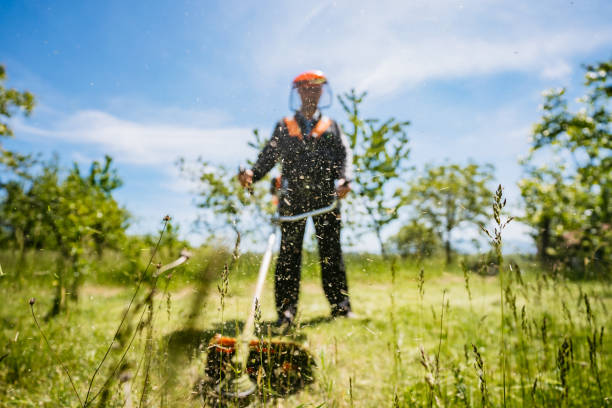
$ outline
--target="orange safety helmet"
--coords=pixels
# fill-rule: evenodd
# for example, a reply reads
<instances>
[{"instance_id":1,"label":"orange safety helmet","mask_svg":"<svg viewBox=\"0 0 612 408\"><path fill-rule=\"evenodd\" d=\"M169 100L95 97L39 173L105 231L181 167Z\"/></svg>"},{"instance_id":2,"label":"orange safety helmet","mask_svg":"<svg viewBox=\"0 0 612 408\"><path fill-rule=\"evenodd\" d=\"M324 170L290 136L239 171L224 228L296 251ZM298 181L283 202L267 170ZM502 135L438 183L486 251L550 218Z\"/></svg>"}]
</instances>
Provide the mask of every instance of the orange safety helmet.
<instances>
[{"instance_id":1,"label":"orange safety helmet","mask_svg":"<svg viewBox=\"0 0 612 408\"><path fill-rule=\"evenodd\" d=\"M327 79L323 72L319 70L310 70L302 73L295 77L292 82L294 87L299 87L299 86L308 84L311 85L322 85L327 83Z\"/></svg>"},{"instance_id":2,"label":"orange safety helmet","mask_svg":"<svg viewBox=\"0 0 612 408\"><path fill-rule=\"evenodd\" d=\"M296 111L300 108L295 106L295 97L296 89L304 85L321 85L323 88L321 99L327 102L325 103L319 103L319 109L330 108L333 97L332 99L332 93L326 75L320 70L310 70L301 73L294 78L292 82L292 88L290 94L289 106L291 110Z\"/></svg>"}]
</instances>

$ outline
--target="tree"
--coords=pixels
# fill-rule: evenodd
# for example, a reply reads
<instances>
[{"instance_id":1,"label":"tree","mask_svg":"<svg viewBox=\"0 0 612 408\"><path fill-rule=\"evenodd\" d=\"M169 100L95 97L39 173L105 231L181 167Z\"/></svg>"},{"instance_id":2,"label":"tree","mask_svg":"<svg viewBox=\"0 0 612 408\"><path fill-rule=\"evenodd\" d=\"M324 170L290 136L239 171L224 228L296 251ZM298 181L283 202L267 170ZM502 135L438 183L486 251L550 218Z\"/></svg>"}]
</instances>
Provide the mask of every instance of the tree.
<instances>
[{"instance_id":1,"label":"tree","mask_svg":"<svg viewBox=\"0 0 612 408\"><path fill-rule=\"evenodd\" d=\"M113 197L112 192L121 185L121 181L112 166L112 159L106 155L104 164L94 160L88 174L83 175L76 164L69 170L67 175L63 178L56 159L46 163L41 163L39 172L32 168L20 175L15 174L7 183L0 184L3 194L0 201L0 226L5 237L5 244L17 243L21 252L26 248L42 248L59 251L56 275L56 296L50 315L58 314L65 304L65 294L68 288L73 299L78 298L78 290L84 274L87 270L90 254L101 254L104 248L119 248L124 241L129 215L125 209L120 207Z\"/></svg>"},{"instance_id":2,"label":"tree","mask_svg":"<svg viewBox=\"0 0 612 408\"><path fill-rule=\"evenodd\" d=\"M489 164L481 165L470 163L467 165L449 164L438 166L426 166L423 173L411 185L407 200L411 202L416 213L423 217L444 243L445 247L446 263L450 264L452 260L452 231L463 223L479 226L486 216L491 194L486 185L493 179L493 166Z\"/></svg>"},{"instance_id":3,"label":"tree","mask_svg":"<svg viewBox=\"0 0 612 408\"><path fill-rule=\"evenodd\" d=\"M42 248L58 251L56 297L50 315L58 314L63 305L66 289L70 283L71 297L76 300L80 283L88 265L87 255L91 252L101 255L104 248L113 247L117 249L124 240L129 216L128 212L115 201L111 193L123 184L112 166L112 157L106 156L103 164L95 160L91 165L88 174L83 175L76 163L63 178L57 157L51 161L43 162L30 156L5 150L0 144L0 164L7 169L0 181L0 245L17 247L22 259L25 248ZM12 136L13 132L7 122L17 111L22 111L27 115L33 111L35 97L30 93L5 88L3 84L6 78L4 66L0 66L0 136Z\"/></svg>"},{"instance_id":4,"label":"tree","mask_svg":"<svg viewBox=\"0 0 612 408\"><path fill-rule=\"evenodd\" d=\"M356 169L352 185L355 187L354 197L350 195L345 201L352 210L363 210L365 217L357 217L354 226L364 228L375 233L379 242L382 254L386 257L386 249L382 236L383 229L398 218L398 210L403 203L401 188L403 178L410 168L407 162L409 153L408 140L405 130L409 122L400 122L392 118L382 121L375 119L361 119L359 108L367 93L357 95L354 90L338 98L353 128L346 131L353 153L353 164ZM230 229L237 233L260 231L262 225L274 210L274 205L265 205L265 198L268 190L266 181L256 183L250 192L241 188L235 177L236 172L222 165L214 165L209 162L200 160L198 164L199 169L190 172L185 162L181 160L179 166L185 174L197 183L199 200L196 205L205 211L200 220L210 232L222 229ZM248 144L259 152L265 143L260 137L259 132L254 130L255 140Z\"/></svg>"},{"instance_id":5,"label":"tree","mask_svg":"<svg viewBox=\"0 0 612 408\"><path fill-rule=\"evenodd\" d=\"M10 137L14 135L12 130L7 122L15 113L20 111L28 115L32 113L35 103L35 97L29 92L25 91L21 92L12 88L6 89L3 82L7 79L5 67L0 64L0 141L2 137ZM31 157L26 155L22 155L4 149L1 142L0 143L0 166L4 166L8 168L13 172L20 172L24 166L27 166L31 161Z\"/></svg>"},{"instance_id":6,"label":"tree","mask_svg":"<svg viewBox=\"0 0 612 408\"><path fill-rule=\"evenodd\" d=\"M391 242L396 252L403 257L414 256L420 259L429 258L436 252L440 245L440 239L433 228L413 218L409 223L401 227L398 233L391 238Z\"/></svg>"},{"instance_id":7,"label":"tree","mask_svg":"<svg viewBox=\"0 0 612 408\"><path fill-rule=\"evenodd\" d=\"M360 106L368 93L357 94L354 89L338 98L348 118L351 128L343 127L344 132L348 137L353 154L353 164L355 168L353 184L355 188L354 196L349 195L347 201L351 209L364 208L366 217L358 221L358 226L362 226L375 233L379 243L382 254L385 258L387 252L382 235L383 229L399 217L398 211L403 204L401 187L406 173L412 168L407 164L410 151L406 129L409 125L410 121L398 121L392 118L382 121L378 119L363 119L360 115Z\"/></svg>"},{"instance_id":8,"label":"tree","mask_svg":"<svg viewBox=\"0 0 612 408\"><path fill-rule=\"evenodd\" d=\"M260 232L261 226L266 224L270 215L275 211L272 202L267 203L265 198L268 193L268 185L264 180L269 180L269 176L261 182L256 183L249 189L244 189L240 184L236 176L237 171L226 166L199 159L194 167L180 158L177 164L182 174L196 184L196 191L197 197L196 206L203 211L199 216L197 223L203 226L210 234L226 231L231 231L236 235L236 239L240 240L242 236ZM254 141L249 142L249 146L257 150L261 149L265 143L260 136L259 131L254 129Z\"/></svg>"},{"instance_id":9,"label":"tree","mask_svg":"<svg viewBox=\"0 0 612 408\"><path fill-rule=\"evenodd\" d=\"M13 131L4 120L9 118L17 111L24 111L26 115L29 115L33 110L35 102L34 97L31 93L26 91L21 92L11 88L10 89L6 89L3 84L6 79L6 73L4 65L0 65L0 136L13 136Z\"/></svg>"},{"instance_id":10,"label":"tree","mask_svg":"<svg viewBox=\"0 0 612 408\"><path fill-rule=\"evenodd\" d=\"M533 228L533 236L538 248L538 256L542 263L581 275L589 269L605 271L609 269L612 253L611 246L612 240L612 145L610 101L612 94L612 60L586 67L586 94L577 101L582 106L575 112L571 112L565 97L566 89L551 90L544 94L543 114L539 123L535 124L532 133L531 153L522 162L525 174L519 185L525 204L525 215L522 220ZM547 160L547 164L539 166L538 161L546 152L558 160Z\"/></svg>"}]
</instances>

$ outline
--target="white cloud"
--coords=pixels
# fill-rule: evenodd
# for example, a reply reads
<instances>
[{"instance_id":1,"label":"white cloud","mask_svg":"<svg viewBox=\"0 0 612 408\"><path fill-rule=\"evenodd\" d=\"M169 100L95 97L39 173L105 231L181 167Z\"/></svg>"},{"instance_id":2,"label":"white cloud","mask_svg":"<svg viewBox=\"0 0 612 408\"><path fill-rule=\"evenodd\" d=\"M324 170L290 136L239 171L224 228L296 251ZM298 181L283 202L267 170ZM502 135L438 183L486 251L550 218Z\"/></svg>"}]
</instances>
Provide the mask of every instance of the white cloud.
<instances>
[{"instance_id":1,"label":"white cloud","mask_svg":"<svg viewBox=\"0 0 612 408\"><path fill-rule=\"evenodd\" d=\"M336 87L343 89L351 87L370 90L374 97L394 93L429 80L465 77L511 71L533 72L546 78L563 78L571 72L569 60L576 55L580 55L612 43L612 29L606 24L594 24L579 13L587 13L586 6L565 10L552 4L536 5L524 2L505 4L493 1L475 0L476 1L357 2L339 1L323 3L313 7L308 3L292 3L267 17L275 21L267 21L265 16L257 16L259 39L251 50L258 76L274 81L288 72L297 72L307 67L320 67L329 72Z\"/></svg>"},{"instance_id":2,"label":"white cloud","mask_svg":"<svg viewBox=\"0 0 612 408\"><path fill-rule=\"evenodd\" d=\"M105 111L110 113L117 112L128 112L132 121L149 123L153 122L176 126L174 125L188 126L200 128L217 128L225 126L232 122L232 117L227 111L217 108L197 109L173 106L151 104L151 102L140 98L121 96L115 96L107 102ZM201 103L198 99L195 103Z\"/></svg>"},{"instance_id":3,"label":"white cloud","mask_svg":"<svg viewBox=\"0 0 612 408\"><path fill-rule=\"evenodd\" d=\"M567 79L572 72L572 68L567 62L563 61L559 61L556 63L552 64L549 66L544 68L541 73L542 77L546 79Z\"/></svg>"},{"instance_id":4,"label":"white cloud","mask_svg":"<svg viewBox=\"0 0 612 408\"><path fill-rule=\"evenodd\" d=\"M20 138L29 138L34 145L39 140L67 143L71 150L70 157L79 163L86 164L103 154L109 154L116 160L127 190L119 191L118 196L135 216L130 231L134 233L153 232L159 227L159 219L167 213L171 214L175 223L181 225L181 235L195 244L201 243L204 238L201 231L191 232L192 224L198 214L192 203L197 184L181 173L174 163L180 156L185 158L188 171L202 170L194 163L197 157L217 163L235 164L255 155L246 143L252 138L252 129L232 126L223 126L225 115L215 112L184 111L172 108L160 108L158 117L153 121L146 106L136 114L140 120L125 120L100 110L86 110L63 116L55 111L53 116L61 118L44 127L28 125L22 118L15 118L11 125L20 133ZM147 173L156 178L156 182L143 184L141 176ZM178 113L189 125L172 123L168 118L176 118ZM130 169L124 168L126 164L139 167ZM164 194L158 194L156 190L161 190ZM211 123L219 126L206 126Z\"/></svg>"},{"instance_id":5,"label":"white cloud","mask_svg":"<svg viewBox=\"0 0 612 408\"><path fill-rule=\"evenodd\" d=\"M153 165L173 163L178 157L195 158L200 156L209 160L234 162L250 155L247 142L251 137L251 129L239 127L200 127L151 122L139 122L122 119L105 112L94 110L85 110L74 113L45 129L25 125L22 121L17 121L15 127L18 131L72 143L76 146L85 146L98 148L102 152L110 154L120 162L141 165Z\"/></svg>"}]
</instances>

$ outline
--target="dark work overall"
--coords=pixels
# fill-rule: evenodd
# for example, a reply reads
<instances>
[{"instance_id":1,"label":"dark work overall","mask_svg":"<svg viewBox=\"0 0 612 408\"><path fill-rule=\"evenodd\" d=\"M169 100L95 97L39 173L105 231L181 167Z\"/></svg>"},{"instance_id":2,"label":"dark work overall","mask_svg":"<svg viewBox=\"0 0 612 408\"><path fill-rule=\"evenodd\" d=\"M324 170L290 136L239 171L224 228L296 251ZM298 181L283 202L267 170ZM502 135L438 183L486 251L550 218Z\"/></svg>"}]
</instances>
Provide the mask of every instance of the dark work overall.
<instances>
[{"instance_id":1,"label":"dark work overall","mask_svg":"<svg viewBox=\"0 0 612 408\"><path fill-rule=\"evenodd\" d=\"M318 111L310 122L298 112L294 118L286 118L276 125L273 135L259 155L258 159L252 170L254 174L253 181L258 181L279 161L282 166L282 185L279 197L279 215L295 215L325 207L331 204L335 198L335 181L339 179L351 180L351 170L352 158L349 146L338 125L332 120L322 117ZM324 292L332 308L332 315L343 315L350 311L346 273L342 255L340 240L341 221L339 208L331 212L313 217L318 244ZM297 312L301 272L302 249L306 220L292 222L281 223L281 245L275 273L275 291L276 307L279 318L293 319Z\"/></svg>"}]
</instances>

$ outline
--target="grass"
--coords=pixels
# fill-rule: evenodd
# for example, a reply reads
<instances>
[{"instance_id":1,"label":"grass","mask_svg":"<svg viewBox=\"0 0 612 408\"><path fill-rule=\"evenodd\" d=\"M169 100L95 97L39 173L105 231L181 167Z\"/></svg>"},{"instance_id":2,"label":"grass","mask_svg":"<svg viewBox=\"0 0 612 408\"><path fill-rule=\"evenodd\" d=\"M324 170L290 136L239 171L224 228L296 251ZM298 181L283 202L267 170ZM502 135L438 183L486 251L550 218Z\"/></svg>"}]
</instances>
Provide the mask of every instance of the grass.
<instances>
[{"instance_id":1,"label":"grass","mask_svg":"<svg viewBox=\"0 0 612 408\"><path fill-rule=\"evenodd\" d=\"M422 266L398 262L393 280L391 266L374 256L347 255L350 294L358 320L328 320L329 308L322 291L314 258L306 256L300 304L300 329L292 335L312 353L316 362L315 381L300 392L268 403L281 407L454 406L501 406L503 402L502 363L506 371L506 406L609 406L612 395L612 343L609 336L612 290L608 283L592 282L575 283L543 277L542 273L524 266L520 281L513 277L503 298L507 308L504 320L506 359L500 360L500 284L498 278L469 274L469 280L459 266L448 271L436 260ZM194 391L204 372L207 339L222 329L232 336L246 317L257 269L257 257L244 256L226 281L221 280L224 307L220 307L220 294L215 286L197 285L196 274L188 268L176 271L167 286L162 281L152 303L154 322L137 332L122 371L132 377L113 383L105 406L124 406L126 385L131 385L131 404L139 406L193 407L202 406ZM35 407L80 406L67 377L36 331L27 300L37 297L35 307L39 317L52 306L52 279L36 279L10 280L11 262L3 262L4 277L0 281L0 295L4 301L0 316L0 407ZM85 394L89 378L106 349L133 291L129 285L108 286L93 278L84 286L77 305L72 305L65 314L41 324L50 343L69 371L81 396ZM275 317L270 273L261 307L261 321L273 321ZM194 298L200 294L200 314L193 319ZM206 264L201 253L193 259L192 266ZM107 374L96 379L93 389L98 390ZM504 278L506 285L513 275L508 271ZM142 399L143 386L148 390Z\"/></svg>"}]
</instances>

